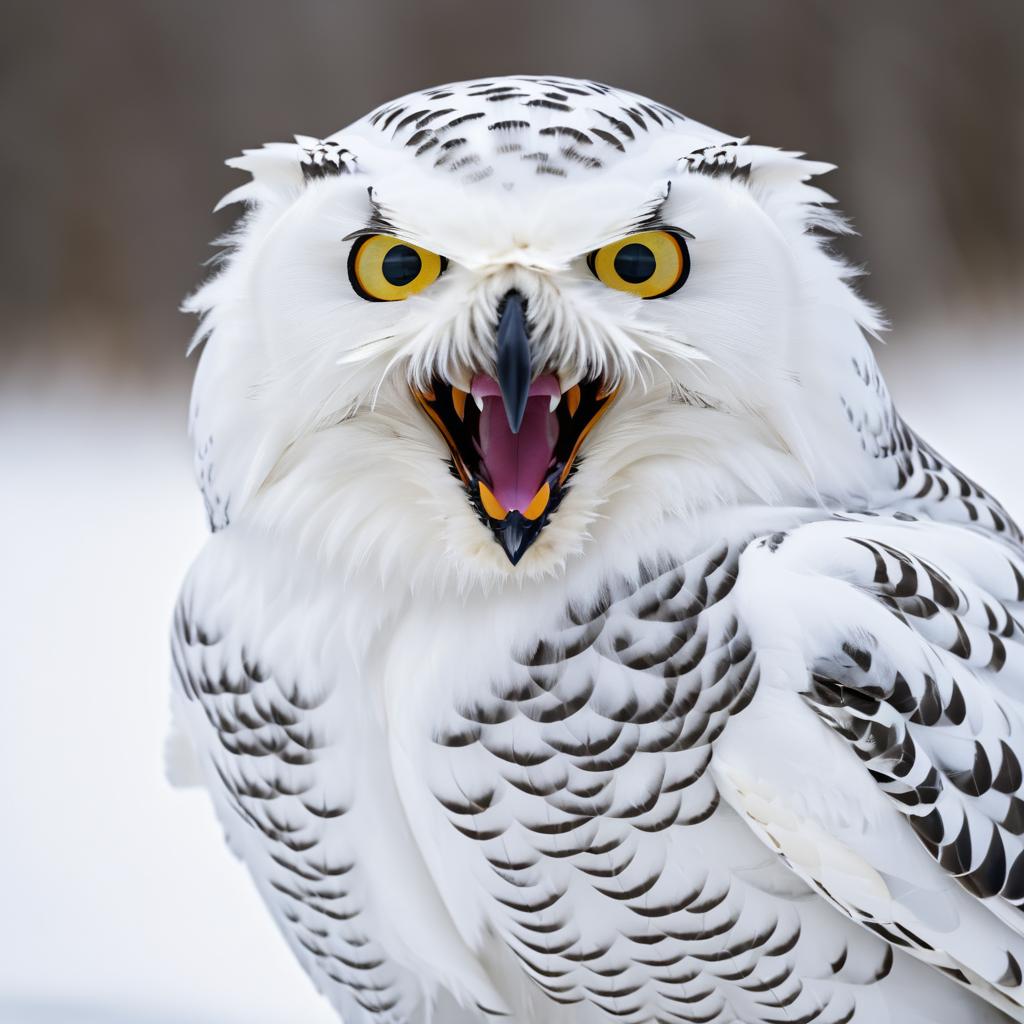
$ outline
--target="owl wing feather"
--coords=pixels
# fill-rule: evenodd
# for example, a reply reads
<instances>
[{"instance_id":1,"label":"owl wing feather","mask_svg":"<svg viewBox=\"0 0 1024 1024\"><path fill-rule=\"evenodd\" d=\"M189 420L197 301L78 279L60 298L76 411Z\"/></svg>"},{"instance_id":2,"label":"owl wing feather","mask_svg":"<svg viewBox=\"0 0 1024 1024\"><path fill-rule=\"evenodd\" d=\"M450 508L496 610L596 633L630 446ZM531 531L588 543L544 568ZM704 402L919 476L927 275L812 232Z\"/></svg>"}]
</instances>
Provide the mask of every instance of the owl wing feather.
<instances>
[{"instance_id":1,"label":"owl wing feather","mask_svg":"<svg viewBox=\"0 0 1024 1024\"><path fill-rule=\"evenodd\" d=\"M246 864L287 941L310 976L347 1021L392 1024L426 1021L436 1005L450 1021L480 1020L479 1008L501 1012L502 1002L459 938L430 880L400 808L389 765L382 721L373 714L368 687L360 685L358 643L334 622L338 613L312 577L291 559L268 557L266 540L248 543L237 527L212 537L186 580L175 613L172 642L176 714L194 746L231 847ZM464 1011L435 981L440 980L469 1010Z\"/></svg>"},{"instance_id":2,"label":"owl wing feather","mask_svg":"<svg viewBox=\"0 0 1024 1024\"><path fill-rule=\"evenodd\" d=\"M891 516L843 516L762 538L750 545L741 557L736 603L759 658L763 678L756 699L726 730L715 751L714 769L723 794L762 840L838 909L888 941L953 976L1018 1020L1024 1020L1024 772L1024 559L1019 548L964 527L918 521L901 513Z\"/></svg>"}]
</instances>

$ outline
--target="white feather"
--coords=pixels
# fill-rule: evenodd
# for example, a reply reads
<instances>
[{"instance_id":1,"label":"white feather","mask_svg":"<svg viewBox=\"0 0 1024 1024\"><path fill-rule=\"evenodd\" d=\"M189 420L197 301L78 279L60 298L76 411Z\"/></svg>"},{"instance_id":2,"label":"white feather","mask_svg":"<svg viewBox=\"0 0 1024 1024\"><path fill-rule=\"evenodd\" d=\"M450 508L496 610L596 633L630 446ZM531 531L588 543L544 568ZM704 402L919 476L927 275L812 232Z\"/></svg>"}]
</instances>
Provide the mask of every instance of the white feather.
<instances>
[{"instance_id":1,"label":"white feather","mask_svg":"<svg viewBox=\"0 0 1024 1024\"><path fill-rule=\"evenodd\" d=\"M349 1021L485 1020L488 1011L550 1024L667 1020L889 1024L1024 1020L1013 968L1024 963L1024 934L1014 900L969 894L919 838L893 790L927 786L933 764L950 786L937 810L944 828L965 821L975 837L1003 828L1008 855L1023 845L1002 820L1013 812L1008 775L970 800L955 795L984 756L1001 765L1001 743L1024 757L1017 704L1024 662L1011 613L1019 533L997 503L912 435L898 418L863 334L880 330L880 316L850 289L851 270L823 248L815 230L849 230L811 179L831 166L722 134L635 95L569 79L513 78L464 83L400 99L323 141L301 136L230 160L253 179L224 198L248 207L216 275L185 304L202 318L195 345L203 345L190 414L198 477L215 534L184 585L175 630L178 708L227 831L302 965ZM514 568L450 471L448 448L413 397L439 378L467 391L476 373L495 373L498 306L511 289L528 303L533 369L557 375L561 391L599 377L617 396L587 439L561 504ZM687 233L692 270L681 290L649 302L600 284L586 255L653 223ZM448 258L446 273L404 302L366 302L348 280L352 238L382 230ZM894 611L862 539L890 544L879 558L946 581L961 604L930 615ZM928 677L954 709L944 726L906 720L898 699L874 699L871 686L898 671L924 688ZM903 782L878 782L899 758L882 751L872 777L848 737L910 735L923 753ZM839 675L840 711L814 690L821 665ZM173 738L171 775L195 777L185 741ZM914 608L948 595L932 580Z\"/></svg>"}]
</instances>

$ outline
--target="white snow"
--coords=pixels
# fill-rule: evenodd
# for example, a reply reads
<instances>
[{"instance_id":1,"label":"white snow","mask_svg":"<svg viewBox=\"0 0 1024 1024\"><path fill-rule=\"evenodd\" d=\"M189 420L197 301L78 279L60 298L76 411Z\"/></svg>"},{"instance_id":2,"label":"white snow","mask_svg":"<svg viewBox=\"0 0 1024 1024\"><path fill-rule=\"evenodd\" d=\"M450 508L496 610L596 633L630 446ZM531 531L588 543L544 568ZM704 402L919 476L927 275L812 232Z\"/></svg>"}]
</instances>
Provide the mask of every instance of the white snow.
<instances>
[{"instance_id":1,"label":"white snow","mask_svg":"<svg viewBox=\"0 0 1024 1024\"><path fill-rule=\"evenodd\" d=\"M186 396L130 396L67 388L19 396L11 383L0 396L0 636L4 657L2 738L0 742L0 1011L1 1024L276 1024L336 1022L279 938L240 864L226 852L205 792L173 790L163 779L163 746L167 723L169 620L180 578L205 536L203 513L192 482L184 429Z\"/></svg>"},{"instance_id":2,"label":"white snow","mask_svg":"<svg viewBox=\"0 0 1024 1024\"><path fill-rule=\"evenodd\" d=\"M335 1020L276 935L242 868L226 851L204 792L172 790L163 779L163 744L167 724L168 626L179 579L205 536L202 511L193 487L184 430L185 395L144 395L61 385L40 388L9 380L0 394L0 637L3 651L3 727L0 749L0 1024L327 1024ZM912 424L971 475L992 488L1019 518L1024 514L1024 402L1024 346L973 333L970 346L950 344L963 333L948 327L922 331L923 346L893 344L882 353L893 391Z\"/></svg>"}]
</instances>

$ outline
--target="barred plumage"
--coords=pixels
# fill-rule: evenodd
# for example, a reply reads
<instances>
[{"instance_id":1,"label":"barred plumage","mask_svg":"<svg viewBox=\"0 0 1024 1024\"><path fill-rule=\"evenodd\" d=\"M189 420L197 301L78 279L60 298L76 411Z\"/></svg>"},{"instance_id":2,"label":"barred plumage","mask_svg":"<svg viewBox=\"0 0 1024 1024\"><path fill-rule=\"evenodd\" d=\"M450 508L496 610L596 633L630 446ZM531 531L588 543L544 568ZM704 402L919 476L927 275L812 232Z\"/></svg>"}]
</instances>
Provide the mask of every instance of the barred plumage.
<instances>
[{"instance_id":1,"label":"barred plumage","mask_svg":"<svg viewBox=\"0 0 1024 1024\"><path fill-rule=\"evenodd\" d=\"M232 848L244 859L296 957L349 1023L494 1020L647 1024L954 1024L1024 1018L1024 711L1024 556L1020 531L997 501L917 437L899 418L861 332L878 324L811 228L844 229L810 179L829 167L715 132L643 97L572 79L518 77L448 85L392 102L330 138L269 146L231 162L254 177L227 199L252 206L222 270L190 303L204 317L192 417L198 475L214 533L185 582L174 624L175 713L194 743Z\"/></svg>"}]
</instances>

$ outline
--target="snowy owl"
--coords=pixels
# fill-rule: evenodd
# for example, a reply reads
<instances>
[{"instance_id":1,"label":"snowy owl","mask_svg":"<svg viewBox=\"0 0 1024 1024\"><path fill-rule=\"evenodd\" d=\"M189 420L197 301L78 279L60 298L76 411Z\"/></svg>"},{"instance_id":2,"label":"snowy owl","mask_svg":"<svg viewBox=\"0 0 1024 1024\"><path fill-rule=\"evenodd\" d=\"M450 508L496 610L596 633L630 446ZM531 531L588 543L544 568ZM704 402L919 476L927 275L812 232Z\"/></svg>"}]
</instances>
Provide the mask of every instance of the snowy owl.
<instances>
[{"instance_id":1,"label":"snowy owl","mask_svg":"<svg viewBox=\"0 0 1024 1024\"><path fill-rule=\"evenodd\" d=\"M896 413L865 338L879 323L823 240L845 227L812 179L830 166L718 132L644 97L584 80L513 76L461 83L407 95L329 137L269 145L228 162L252 176L223 200L246 208L217 273L186 305L202 317L190 429L212 534L184 582L173 626L175 713L226 831L296 957L348 1024L497 1021L591 1024L959 1024L1024 1019L1024 544L1001 505L912 432Z\"/></svg>"}]
</instances>

